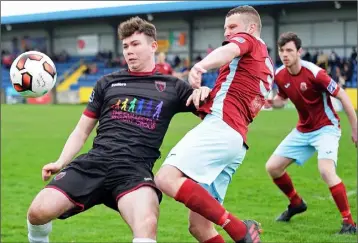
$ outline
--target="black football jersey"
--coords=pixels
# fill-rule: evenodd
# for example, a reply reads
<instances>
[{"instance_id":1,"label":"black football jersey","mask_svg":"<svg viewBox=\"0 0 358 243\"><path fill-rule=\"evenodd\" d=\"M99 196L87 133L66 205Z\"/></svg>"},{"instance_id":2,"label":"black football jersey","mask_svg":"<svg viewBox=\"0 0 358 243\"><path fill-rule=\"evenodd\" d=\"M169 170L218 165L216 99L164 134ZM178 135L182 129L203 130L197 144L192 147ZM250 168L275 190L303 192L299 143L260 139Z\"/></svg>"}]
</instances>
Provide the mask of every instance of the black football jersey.
<instances>
[{"instance_id":1,"label":"black football jersey","mask_svg":"<svg viewBox=\"0 0 358 243\"><path fill-rule=\"evenodd\" d=\"M186 102L193 90L188 83L172 76L164 75L157 73L134 73L127 70L124 70L106 75L96 82L84 114L89 117L98 119L99 123L97 129L97 134L93 142L93 146L88 154L113 161L127 160L146 161L153 163L160 157L160 153L159 149L162 143L170 122L174 115L179 112L195 112L196 108L192 105L187 107Z\"/></svg>"}]
</instances>

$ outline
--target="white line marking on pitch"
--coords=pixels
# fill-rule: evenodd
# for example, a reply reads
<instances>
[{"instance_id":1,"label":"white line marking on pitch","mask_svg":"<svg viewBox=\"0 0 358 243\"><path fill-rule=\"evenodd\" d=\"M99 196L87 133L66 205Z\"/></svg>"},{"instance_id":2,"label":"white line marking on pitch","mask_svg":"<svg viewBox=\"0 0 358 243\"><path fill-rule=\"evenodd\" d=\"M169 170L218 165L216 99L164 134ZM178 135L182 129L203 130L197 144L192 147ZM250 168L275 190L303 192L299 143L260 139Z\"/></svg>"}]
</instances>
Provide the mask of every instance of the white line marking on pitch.
<instances>
[{"instance_id":1,"label":"white line marking on pitch","mask_svg":"<svg viewBox=\"0 0 358 243\"><path fill-rule=\"evenodd\" d=\"M331 195L327 197L317 196L313 196L313 198L320 200L333 200L332 196ZM347 192L347 197L350 197L357 194L357 191L356 190L352 190Z\"/></svg>"}]
</instances>

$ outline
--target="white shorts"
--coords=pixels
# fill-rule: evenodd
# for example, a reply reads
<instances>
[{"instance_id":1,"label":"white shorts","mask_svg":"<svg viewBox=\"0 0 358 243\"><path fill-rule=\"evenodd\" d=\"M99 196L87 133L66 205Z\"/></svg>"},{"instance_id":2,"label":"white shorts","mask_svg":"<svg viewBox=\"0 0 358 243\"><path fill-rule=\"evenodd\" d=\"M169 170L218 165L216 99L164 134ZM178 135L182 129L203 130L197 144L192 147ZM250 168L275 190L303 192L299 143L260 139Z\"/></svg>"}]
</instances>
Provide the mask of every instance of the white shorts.
<instances>
[{"instance_id":1,"label":"white shorts","mask_svg":"<svg viewBox=\"0 0 358 243\"><path fill-rule=\"evenodd\" d=\"M179 142L169 153L162 166L167 165L171 165L176 167L186 175L199 183L211 193L211 195L221 203L223 202L228 186L235 172L244 159L246 152L246 148L244 145L242 136L221 119L211 115L207 115L203 121L184 136Z\"/></svg>"},{"instance_id":2,"label":"white shorts","mask_svg":"<svg viewBox=\"0 0 358 243\"><path fill-rule=\"evenodd\" d=\"M297 164L302 165L318 150L318 159L329 159L334 161L337 166L338 149L339 147L339 142L341 135L341 130L334 126L325 126L315 131L306 133L299 132L296 128L291 131L275 150L274 154L284 157L293 159Z\"/></svg>"}]
</instances>

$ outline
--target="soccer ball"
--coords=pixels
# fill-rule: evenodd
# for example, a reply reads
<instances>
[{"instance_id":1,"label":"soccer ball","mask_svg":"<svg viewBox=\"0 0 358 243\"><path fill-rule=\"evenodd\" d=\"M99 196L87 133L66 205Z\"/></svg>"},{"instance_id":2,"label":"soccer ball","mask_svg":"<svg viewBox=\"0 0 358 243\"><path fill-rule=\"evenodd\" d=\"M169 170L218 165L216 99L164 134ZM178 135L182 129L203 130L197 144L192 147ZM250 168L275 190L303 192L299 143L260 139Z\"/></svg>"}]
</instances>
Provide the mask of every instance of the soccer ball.
<instances>
[{"instance_id":1,"label":"soccer ball","mask_svg":"<svg viewBox=\"0 0 358 243\"><path fill-rule=\"evenodd\" d=\"M14 88L21 96L28 97L39 97L44 95L50 91L54 86L56 82L57 76L56 68L52 60L48 56L43 53L35 51L31 51L20 54L14 61L11 66L10 71L10 77L12 84Z\"/></svg>"}]
</instances>

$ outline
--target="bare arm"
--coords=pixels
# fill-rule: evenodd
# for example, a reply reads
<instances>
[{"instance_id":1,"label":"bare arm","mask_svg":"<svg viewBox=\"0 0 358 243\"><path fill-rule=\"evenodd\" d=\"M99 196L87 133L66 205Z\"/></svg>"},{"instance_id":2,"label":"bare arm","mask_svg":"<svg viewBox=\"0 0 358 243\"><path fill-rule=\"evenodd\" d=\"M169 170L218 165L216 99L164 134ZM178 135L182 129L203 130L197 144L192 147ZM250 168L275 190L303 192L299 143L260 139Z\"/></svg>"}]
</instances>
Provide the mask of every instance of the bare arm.
<instances>
[{"instance_id":1,"label":"bare arm","mask_svg":"<svg viewBox=\"0 0 358 243\"><path fill-rule=\"evenodd\" d=\"M90 118L84 115L82 115L78 123L66 142L66 143L59 158L56 163L60 165L62 168L69 164L75 155L80 151L90 134L94 128L97 122L97 119Z\"/></svg>"},{"instance_id":2,"label":"bare arm","mask_svg":"<svg viewBox=\"0 0 358 243\"><path fill-rule=\"evenodd\" d=\"M282 96L276 95L273 100L269 100L269 102L272 106L274 108L282 108L287 104L288 100L281 97Z\"/></svg>"},{"instance_id":3,"label":"bare arm","mask_svg":"<svg viewBox=\"0 0 358 243\"><path fill-rule=\"evenodd\" d=\"M344 110L349 120L352 130L353 133L353 129L356 134L357 130L357 116L353 106L348 96L344 90L342 89L341 88L336 96L336 98L340 100L342 104Z\"/></svg>"},{"instance_id":4,"label":"bare arm","mask_svg":"<svg viewBox=\"0 0 358 243\"><path fill-rule=\"evenodd\" d=\"M212 69L221 67L223 65L228 63L232 61L235 57L240 56L240 49L237 44L233 43L229 43L225 45L220 47L219 47L206 56L204 59L196 64L197 65L202 68L206 70L210 70Z\"/></svg>"},{"instance_id":5,"label":"bare arm","mask_svg":"<svg viewBox=\"0 0 358 243\"><path fill-rule=\"evenodd\" d=\"M202 74L206 72L211 69L217 68L232 61L236 57L240 55L240 49L238 45L234 43L229 43L224 46L222 46L216 49L209 54L202 60L194 65L190 71L188 77L189 82L193 88L199 88L201 84L202 78Z\"/></svg>"},{"instance_id":6,"label":"bare arm","mask_svg":"<svg viewBox=\"0 0 358 243\"><path fill-rule=\"evenodd\" d=\"M322 91L328 92L329 94L338 99L339 99L348 118L352 129L351 133L352 139L356 146L357 148L357 116L353 106L348 96L344 90L338 86L337 82L332 79L326 72L325 70L320 70L317 75L315 80L320 87Z\"/></svg>"}]
</instances>

